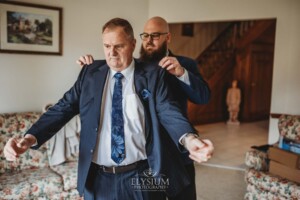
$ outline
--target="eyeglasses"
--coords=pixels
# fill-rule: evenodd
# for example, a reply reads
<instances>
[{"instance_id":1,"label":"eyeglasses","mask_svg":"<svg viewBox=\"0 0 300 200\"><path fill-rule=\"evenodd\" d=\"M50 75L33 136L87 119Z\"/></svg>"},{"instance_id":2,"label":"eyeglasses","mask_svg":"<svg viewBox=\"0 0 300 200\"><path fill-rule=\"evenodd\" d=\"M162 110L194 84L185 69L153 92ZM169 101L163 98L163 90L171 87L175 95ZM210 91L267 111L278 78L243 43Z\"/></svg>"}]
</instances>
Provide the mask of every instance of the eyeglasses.
<instances>
[{"instance_id":1,"label":"eyeglasses","mask_svg":"<svg viewBox=\"0 0 300 200\"><path fill-rule=\"evenodd\" d=\"M168 34L168 32L162 33L156 32L154 33L149 34L147 33L142 33L141 32L140 37L142 40L146 40L149 39L150 36L150 39L157 40L159 39L161 35L162 35Z\"/></svg>"}]
</instances>

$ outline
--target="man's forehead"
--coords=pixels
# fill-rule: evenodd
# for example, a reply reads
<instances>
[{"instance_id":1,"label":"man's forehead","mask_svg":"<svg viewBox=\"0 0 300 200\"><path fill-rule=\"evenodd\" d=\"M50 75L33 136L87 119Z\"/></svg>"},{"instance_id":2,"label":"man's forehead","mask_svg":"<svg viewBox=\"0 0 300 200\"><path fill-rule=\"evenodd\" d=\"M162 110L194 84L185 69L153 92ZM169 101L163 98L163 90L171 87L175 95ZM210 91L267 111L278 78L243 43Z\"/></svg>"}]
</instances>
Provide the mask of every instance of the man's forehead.
<instances>
[{"instance_id":1,"label":"man's forehead","mask_svg":"<svg viewBox=\"0 0 300 200\"><path fill-rule=\"evenodd\" d=\"M166 32L166 28L165 24L164 24L159 21L155 20L151 20L147 22L144 27L144 32L150 33L159 32Z\"/></svg>"},{"instance_id":2,"label":"man's forehead","mask_svg":"<svg viewBox=\"0 0 300 200\"><path fill-rule=\"evenodd\" d=\"M103 34L102 38L103 42L103 44L110 45L123 45L129 43L129 41L128 37L124 36L120 35L115 34L117 35L112 34L114 35L107 34Z\"/></svg>"},{"instance_id":3,"label":"man's forehead","mask_svg":"<svg viewBox=\"0 0 300 200\"><path fill-rule=\"evenodd\" d=\"M158 27L147 27L149 28L145 27L144 32L149 33L149 34L152 33L157 33L164 32L162 28Z\"/></svg>"}]
</instances>

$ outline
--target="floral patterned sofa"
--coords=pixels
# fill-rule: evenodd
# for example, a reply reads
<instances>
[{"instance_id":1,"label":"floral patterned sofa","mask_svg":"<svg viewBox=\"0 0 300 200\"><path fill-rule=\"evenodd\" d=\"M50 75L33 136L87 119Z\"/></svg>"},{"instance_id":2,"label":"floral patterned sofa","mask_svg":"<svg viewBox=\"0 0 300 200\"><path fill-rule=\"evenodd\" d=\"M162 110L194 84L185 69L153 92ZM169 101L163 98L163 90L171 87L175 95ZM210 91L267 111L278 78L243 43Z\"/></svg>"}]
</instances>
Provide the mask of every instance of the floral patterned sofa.
<instances>
[{"instance_id":1,"label":"floral patterned sofa","mask_svg":"<svg viewBox=\"0 0 300 200\"><path fill-rule=\"evenodd\" d=\"M273 175L268 172L268 156L267 151L261 151L256 149L252 149L246 153L245 163L248 168L245 174L245 178L247 185L247 190L244 198L248 200L296 200L300 199L300 184L291 181L278 176ZM278 121L278 126L280 135L285 137L294 141L300 142L300 117L291 115L282 115Z\"/></svg>"},{"instance_id":2,"label":"floral patterned sofa","mask_svg":"<svg viewBox=\"0 0 300 200\"><path fill-rule=\"evenodd\" d=\"M77 162L68 162L52 167L49 166L47 154L47 144L43 145L39 150L30 150L20 156L18 160L14 162L10 162L6 160L3 154L3 148L8 139L14 136L21 137L30 126L40 117L41 113L31 112L24 113L14 113L0 114L0 200L9 199L77 199L81 199L76 189L77 179Z\"/></svg>"}]
</instances>

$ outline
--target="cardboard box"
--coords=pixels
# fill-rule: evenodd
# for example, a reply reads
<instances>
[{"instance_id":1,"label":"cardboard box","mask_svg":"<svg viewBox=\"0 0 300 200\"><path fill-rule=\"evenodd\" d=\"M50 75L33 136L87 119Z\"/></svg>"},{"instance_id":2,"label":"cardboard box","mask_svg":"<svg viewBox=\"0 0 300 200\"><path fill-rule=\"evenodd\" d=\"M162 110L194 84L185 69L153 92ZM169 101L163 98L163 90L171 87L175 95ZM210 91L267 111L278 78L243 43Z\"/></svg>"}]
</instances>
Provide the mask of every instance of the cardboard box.
<instances>
[{"instance_id":1,"label":"cardboard box","mask_svg":"<svg viewBox=\"0 0 300 200\"><path fill-rule=\"evenodd\" d=\"M287 179L295 182L300 183L300 170L296 169L290 168L289 167L274 161L270 161L270 165L269 172L272 174L280 176Z\"/></svg>"},{"instance_id":2,"label":"cardboard box","mask_svg":"<svg viewBox=\"0 0 300 200\"><path fill-rule=\"evenodd\" d=\"M268 151L268 158L271 160L278 162L287 166L294 169L300 169L300 155L295 153L280 149L281 148L274 147L270 147Z\"/></svg>"}]
</instances>

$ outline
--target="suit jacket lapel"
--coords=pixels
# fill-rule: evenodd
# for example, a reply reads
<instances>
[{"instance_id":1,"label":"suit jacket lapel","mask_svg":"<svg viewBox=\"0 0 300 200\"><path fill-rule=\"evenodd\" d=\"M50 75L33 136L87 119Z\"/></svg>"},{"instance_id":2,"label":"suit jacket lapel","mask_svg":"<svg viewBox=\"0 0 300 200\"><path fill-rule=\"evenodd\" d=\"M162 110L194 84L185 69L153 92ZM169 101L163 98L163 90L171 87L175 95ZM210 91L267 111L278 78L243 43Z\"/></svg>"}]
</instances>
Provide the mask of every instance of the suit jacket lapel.
<instances>
[{"instance_id":1,"label":"suit jacket lapel","mask_svg":"<svg viewBox=\"0 0 300 200\"><path fill-rule=\"evenodd\" d=\"M136 92L140 99L144 107L145 119L145 132L146 136L147 146L146 148L148 152L149 148L150 148L149 144L152 139L151 139L150 135L151 119L149 109L148 100L143 99L142 95L142 91L145 89L149 90L148 89L148 80L146 74L147 73L144 69L144 65L138 61L136 60L135 61L134 81L135 87Z\"/></svg>"},{"instance_id":2,"label":"suit jacket lapel","mask_svg":"<svg viewBox=\"0 0 300 200\"><path fill-rule=\"evenodd\" d=\"M141 94L143 89L148 89L147 81L146 72L143 68L143 67L144 66L137 61L135 63L134 80L134 81L136 92L139 97L142 103L144 101Z\"/></svg>"},{"instance_id":3,"label":"suit jacket lapel","mask_svg":"<svg viewBox=\"0 0 300 200\"><path fill-rule=\"evenodd\" d=\"M94 106L95 113L98 114L97 117L97 121L100 122L101 108L103 93L103 91L105 84L109 68L105 63L105 66L99 66L98 70L95 71L93 75L93 79L94 86L93 84L94 89L93 92L95 96Z\"/></svg>"}]
</instances>

